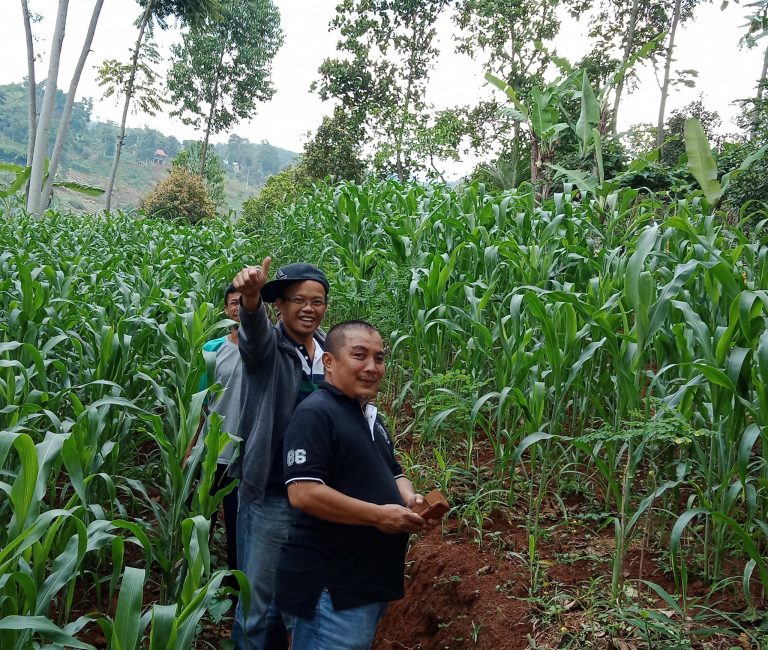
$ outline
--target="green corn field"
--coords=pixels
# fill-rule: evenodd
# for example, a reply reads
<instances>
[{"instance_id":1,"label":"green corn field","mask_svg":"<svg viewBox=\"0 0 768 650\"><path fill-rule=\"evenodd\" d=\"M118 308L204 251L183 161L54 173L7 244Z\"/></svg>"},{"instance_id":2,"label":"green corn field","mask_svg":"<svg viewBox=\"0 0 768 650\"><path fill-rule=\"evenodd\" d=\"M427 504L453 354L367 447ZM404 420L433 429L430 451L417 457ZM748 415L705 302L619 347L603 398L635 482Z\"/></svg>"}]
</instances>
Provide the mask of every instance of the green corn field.
<instances>
[{"instance_id":1,"label":"green corn field","mask_svg":"<svg viewBox=\"0 0 768 650\"><path fill-rule=\"evenodd\" d=\"M768 591L768 254L767 217L756 213L742 226L727 223L696 195L669 203L628 188L587 202L566 191L541 204L527 186L491 196L479 183L456 190L441 186L370 181L364 184L319 185L294 205L262 223L234 225L217 219L193 226L121 215L99 216L47 212L39 217L0 207L0 648L94 647L81 640L85 626L99 626L108 648L190 648L227 589L208 546L210 518L222 496L209 494L217 453L228 440L213 426L204 447L182 466L183 453L196 430L205 394L196 388L206 365L199 349L230 325L221 318L221 293L239 269L272 254L276 265L304 259L322 267L331 279L329 321L361 316L379 327L388 343L388 378L382 399L417 487L439 487L450 496L453 516L483 544L483 523L494 511L523 512L531 593L540 581L537 547L551 525L544 508L554 503L563 526L572 518L567 497L589 494L594 526L611 538L609 602L618 612L632 606L623 564L633 543L659 550L683 607L691 575L718 589L738 593L744 604L740 626L755 620ZM234 572L245 595L245 576Z\"/></svg>"}]
</instances>

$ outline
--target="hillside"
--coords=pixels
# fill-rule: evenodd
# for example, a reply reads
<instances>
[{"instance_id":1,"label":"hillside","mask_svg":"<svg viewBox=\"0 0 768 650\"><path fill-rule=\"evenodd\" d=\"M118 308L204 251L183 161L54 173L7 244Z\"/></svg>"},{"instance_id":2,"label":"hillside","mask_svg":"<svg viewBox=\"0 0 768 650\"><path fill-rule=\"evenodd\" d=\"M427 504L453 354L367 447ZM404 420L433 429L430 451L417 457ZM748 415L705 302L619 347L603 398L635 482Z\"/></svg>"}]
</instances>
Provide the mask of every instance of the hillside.
<instances>
[{"instance_id":1,"label":"hillside","mask_svg":"<svg viewBox=\"0 0 768 650\"><path fill-rule=\"evenodd\" d=\"M114 208L132 210L170 168L173 157L192 141L180 142L177 138L148 127L127 129L115 186ZM100 122L91 119L92 100L86 99L75 103L72 120L58 176L59 180L71 180L98 187L105 187L109 177L119 125L112 122ZM225 210L239 210L244 200L258 191L268 177L284 168L297 154L265 143L253 143L232 133L227 143L217 143L211 147L221 159L225 174ZM0 161L24 165L26 155L27 133L26 93L25 84L0 85ZM103 199L90 197L65 190L57 190L53 200L54 206L82 211L99 210L103 204ZM56 116L54 120L54 133L66 96L59 90L56 100ZM38 96L42 98L42 83L38 88Z\"/></svg>"}]
</instances>

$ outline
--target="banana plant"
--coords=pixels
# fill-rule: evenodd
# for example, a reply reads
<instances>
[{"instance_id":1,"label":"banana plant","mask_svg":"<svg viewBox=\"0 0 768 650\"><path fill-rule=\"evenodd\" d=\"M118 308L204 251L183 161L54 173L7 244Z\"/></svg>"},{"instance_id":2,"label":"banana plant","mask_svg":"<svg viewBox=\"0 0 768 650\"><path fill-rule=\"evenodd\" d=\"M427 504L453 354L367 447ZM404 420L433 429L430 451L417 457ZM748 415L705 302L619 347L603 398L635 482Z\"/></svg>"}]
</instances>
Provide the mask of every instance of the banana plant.
<instances>
[{"instance_id":1,"label":"banana plant","mask_svg":"<svg viewBox=\"0 0 768 650\"><path fill-rule=\"evenodd\" d=\"M684 136L688 169L697 181L709 203L714 207L718 205L727 189L731 180L750 168L753 163L762 159L768 149L768 145L763 146L742 161L739 167L724 174L720 177L715 159L701 123L697 118L688 118L685 123L684 130Z\"/></svg>"}]
</instances>

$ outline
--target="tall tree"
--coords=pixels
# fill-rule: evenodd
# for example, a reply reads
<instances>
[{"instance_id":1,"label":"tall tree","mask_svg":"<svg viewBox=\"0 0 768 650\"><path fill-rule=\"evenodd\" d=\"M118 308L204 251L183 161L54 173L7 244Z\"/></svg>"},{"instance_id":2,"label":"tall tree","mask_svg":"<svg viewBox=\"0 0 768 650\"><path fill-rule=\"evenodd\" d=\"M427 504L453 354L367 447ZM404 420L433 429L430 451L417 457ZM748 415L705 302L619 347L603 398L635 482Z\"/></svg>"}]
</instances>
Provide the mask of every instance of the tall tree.
<instances>
[{"instance_id":1,"label":"tall tree","mask_svg":"<svg viewBox=\"0 0 768 650\"><path fill-rule=\"evenodd\" d=\"M28 123L27 166L31 165L34 147L35 134L37 123L35 67L34 40L31 27L32 20L39 20L39 16L32 16L29 10L27 0L21 0L23 18L27 51L27 58L28 76L27 80L28 88Z\"/></svg>"},{"instance_id":2,"label":"tall tree","mask_svg":"<svg viewBox=\"0 0 768 650\"><path fill-rule=\"evenodd\" d=\"M456 36L457 50L483 62L484 68L510 85L521 99L526 99L531 89L542 76L551 59L550 54L538 44L555 38L560 28L560 19L556 9L565 3L557 0L460 0L454 21L460 30ZM516 121L512 126L512 133L502 133L502 149L510 148L509 161L515 186L519 180L518 171L521 165L520 156L524 145L520 123ZM494 116L496 105L494 101L487 109L479 111L477 115Z\"/></svg>"},{"instance_id":3,"label":"tall tree","mask_svg":"<svg viewBox=\"0 0 768 650\"><path fill-rule=\"evenodd\" d=\"M663 82L661 86L661 95L657 123L656 142L656 146L660 148L663 144L665 135L664 123L666 103L669 91L671 72L671 67L675 43L677 28L680 20L682 0L675 0L672 14L668 40L667 52L665 60Z\"/></svg>"},{"instance_id":4,"label":"tall tree","mask_svg":"<svg viewBox=\"0 0 768 650\"><path fill-rule=\"evenodd\" d=\"M590 21L588 34L594 41L593 56L609 58L609 68L616 69L621 63L629 60L650 42L656 43L649 55L655 66L663 65L663 79L659 83L661 94L659 109L657 135L660 145L663 141L664 116L666 112L666 104L671 87L676 84L693 85L691 79L696 73L690 70L673 71L674 51L677 29L692 17L694 8L703 0L615 0L601 0L597 3L592 3L588 0L577 0L572 9L577 13L581 10L597 7ZM613 88L613 97L610 121L610 132L615 135L621 99L625 91L636 79L634 71L629 67L625 74L618 77ZM661 38L665 33L667 39L666 46Z\"/></svg>"},{"instance_id":5,"label":"tall tree","mask_svg":"<svg viewBox=\"0 0 768 650\"><path fill-rule=\"evenodd\" d=\"M760 39L768 35L768 0L757 0L747 5L752 9L752 13L747 16L747 32L740 40L740 44L744 47L751 49L757 46ZM760 76L757 83L756 97L750 102L754 105L746 112L751 112L751 123L749 127L750 135L752 139L756 138L765 119L765 105L764 96L768 80L768 42L763 52L763 61ZM723 10L729 2L725 1L722 6Z\"/></svg>"},{"instance_id":6,"label":"tall tree","mask_svg":"<svg viewBox=\"0 0 768 650\"><path fill-rule=\"evenodd\" d=\"M145 40L152 34L155 20L162 29L167 26L166 20L172 15L189 24L198 25L208 16L216 16L218 11L218 0L138 0L143 10L137 21L138 33L134 47L130 64L122 65L114 60L105 62L99 72L100 85L107 85L111 92L124 96L123 110L110 176L105 193L105 210L110 211L114 185L121 155L129 109L137 90L143 89L143 96L150 100L142 102L142 110L152 115L158 103L152 98L156 76L149 64L157 62L156 50ZM137 88L137 76L143 72L146 83Z\"/></svg>"},{"instance_id":7,"label":"tall tree","mask_svg":"<svg viewBox=\"0 0 768 650\"><path fill-rule=\"evenodd\" d=\"M438 53L435 43L435 22L451 0L347 0L337 7L337 14L330 26L342 35L336 47L343 57L325 59L320 68L321 79L315 86L322 99L334 98L340 101L352 124L366 126L366 139L375 141L374 165L380 174L394 173L400 178L406 178L425 166L418 148L418 135L428 109L424 97L432 63Z\"/></svg>"},{"instance_id":8,"label":"tall tree","mask_svg":"<svg viewBox=\"0 0 768 650\"><path fill-rule=\"evenodd\" d=\"M182 43L172 48L173 59L168 79L168 86L172 101L178 106L171 114L181 116L183 123L204 128L199 174L203 175L210 136L228 129L241 120L254 116L258 102L270 100L275 91L271 81L271 63L283 41L279 12L271 0L223 0L219 19L209 18L199 27L192 27L184 33Z\"/></svg>"},{"instance_id":9,"label":"tall tree","mask_svg":"<svg viewBox=\"0 0 768 650\"><path fill-rule=\"evenodd\" d=\"M663 3L653 0L603 0L599 5L589 24L589 35L594 41L594 52L610 56L611 68L617 68L621 61L627 61L648 42L659 37L668 27L668 13ZM611 133L616 134L618 116L621 99L626 88L635 78L632 69L618 78L614 89L610 127ZM657 50L650 55L656 58L662 54L662 46L660 41Z\"/></svg>"},{"instance_id":10,"label":"tall tree","mask_svg":"<svg viewBox=\"0 0 768 650\"><path fill-rule=\"evenodd\" d=\"M339 180L349 180L360 183L365 175L366 166L361 153L361 145L364 139L363 126L352 118L342 106L337 106L332 117L324 117L313 138L305 144L302 162L309 176L314 179L322 179L329 175Z\"/></svg>"},{"instance_id":11,"label":"tall tree","mask_svg":"<svg viewBox=\"0 0 768 650\"><path fill-rule=\"evenodd\" d=\"M690 70L677 71L678 79L672 80L672 65L674 58L675 43L678 27L693 17L694 9L701 0L674 0L668 20L668 42L664 55L664 74L660 87L661 93L657 123L656 142L656 147L662 147L665 139L665 127L666 105L670 90L674 83L681 83L688 86L694 85L689 76L696 76L697 72Z\"/></svg>"},{"instance_id":12,"label":"tall tree","mask_svg":"<svg viewBox=\"0 0 768 650\"><path fill-rule=\"evenodd\" d=\"M96 0L78 61L71 80L63 113L58 126L53 152L46 170L46 164L48 157L49 137L55 104L61 55L64 39L68 8L68 0L59 0L57 14L51 46L46 84L39 117L36 124L32 154L30 178L27 194L27 210L32 213L40 213L49 202L54 179L67 133L76 91L92 43L103 2L103 0ZM27 40L28 56L34 60L33 41Z\"/></svg>"}]
</instances>

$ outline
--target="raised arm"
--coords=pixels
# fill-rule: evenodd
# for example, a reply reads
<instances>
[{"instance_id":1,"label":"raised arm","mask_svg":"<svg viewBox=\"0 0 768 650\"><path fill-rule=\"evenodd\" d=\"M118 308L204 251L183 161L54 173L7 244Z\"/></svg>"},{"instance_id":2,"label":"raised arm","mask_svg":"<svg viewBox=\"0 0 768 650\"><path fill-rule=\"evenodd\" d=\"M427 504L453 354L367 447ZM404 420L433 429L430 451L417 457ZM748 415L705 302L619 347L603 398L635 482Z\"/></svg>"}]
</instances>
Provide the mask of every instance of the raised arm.
<instances>
[{"instance_id":1,"label":"raised arm","mask_svg":"<svg viewBox=\"0 0 768 650\"><path fill-rule=\"evenodd\" d=\"M246 267L237 274L232 283L235 290L241 294L241 304L247 310L253 312L260 306L261 300L260 291L266 283L268 279L268 274L271 263L271 257L267 256L260 265Z\"/></svg>"},{"instance_id":2,"label":"raised arm","mask_svg":"<svg viewBox=\"0 0 768 650\"><path fill-rule=\"evenodd\" d=\"M271 263L271 257L266 257L260 266L250 266L243 269L237 274L232 283L236 291L241 294L240 321L238 347L247 371L251 371L262 362L272 349L268 342L270 326L265 307L262 303L260 292L268 278L268 274Z\"/></svg>"}]
</instances>

